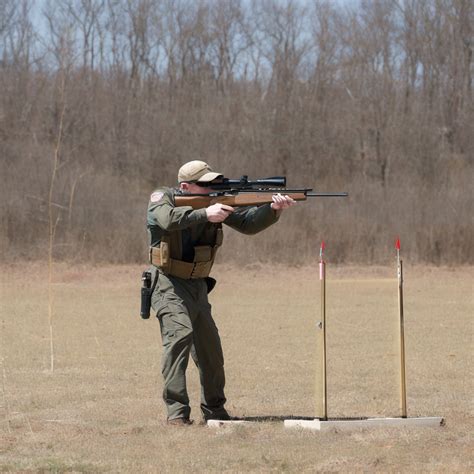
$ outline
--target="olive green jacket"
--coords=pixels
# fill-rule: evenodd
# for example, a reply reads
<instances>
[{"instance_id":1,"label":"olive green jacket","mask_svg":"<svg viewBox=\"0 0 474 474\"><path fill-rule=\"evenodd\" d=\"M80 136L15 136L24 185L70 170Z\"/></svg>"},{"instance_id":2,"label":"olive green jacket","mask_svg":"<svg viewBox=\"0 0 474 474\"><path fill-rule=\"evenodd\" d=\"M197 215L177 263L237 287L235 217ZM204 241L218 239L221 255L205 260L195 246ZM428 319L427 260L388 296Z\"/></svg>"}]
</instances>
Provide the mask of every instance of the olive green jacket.
<instances>
[{"instance_id":1,"label":"olive green jacket","mask_svg":"<svg viewBox=\"0 0 474 474\"><path fill-rule=\"evenodd\" d=\"M181 252L176 253L176 249L171 249L171 256L177 259L192 262L194 257L194 247L198 245L215 245L217 229L221 228L221 224L210 223L207 219L206 209L194 210L188 206L174 207L174 197L178 190L170 188L159 188L152 193L148 206L147 219L147 227L151 247L157 247L160 243L163 236L172 236L171 242L177 237L181 238ZM279 212L272 210L270 204L259 206L237 208L223 223L236 230L245 234L256 234L278 221L279 217Z\"/></svg>"}]
</instances>

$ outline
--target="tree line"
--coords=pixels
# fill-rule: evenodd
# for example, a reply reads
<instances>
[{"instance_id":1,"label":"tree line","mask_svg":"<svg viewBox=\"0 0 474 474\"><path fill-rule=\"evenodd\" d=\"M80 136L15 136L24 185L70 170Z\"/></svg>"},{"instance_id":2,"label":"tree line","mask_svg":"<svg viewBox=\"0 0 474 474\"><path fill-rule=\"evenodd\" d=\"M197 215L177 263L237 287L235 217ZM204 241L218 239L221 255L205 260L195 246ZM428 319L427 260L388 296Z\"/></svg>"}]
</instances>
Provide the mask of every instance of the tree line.
<instances>
[{"instance_id":1,"label":"tree line","mask_svg":"<svg viewBox=\"0 0 474 474\"><path fill-rule=\"evenodd\" d=\"M349 198L304 202L285 214L272 232L242 239L229 229L221 258L237 262L264 261L303 263L317 258L320 239L326 240L331 261L380 263L392 258L394 239L400 235L404 252L412 261L445 264L473 263L472 193L474 150L474 112L472 96L474 4L469 0L362 0L350 3L327 0L91 0L0 0L0 174L2 178L0 209L0 253L2 260L46 258L50 243L54 258L73 262L146 262L147 252L145 217L149 194L159 185L175 186L178 167L192 159L203 159L230 177L286 175L291 187L311 187L320 191L349 191Z\"/></svg>"}]
</instances>

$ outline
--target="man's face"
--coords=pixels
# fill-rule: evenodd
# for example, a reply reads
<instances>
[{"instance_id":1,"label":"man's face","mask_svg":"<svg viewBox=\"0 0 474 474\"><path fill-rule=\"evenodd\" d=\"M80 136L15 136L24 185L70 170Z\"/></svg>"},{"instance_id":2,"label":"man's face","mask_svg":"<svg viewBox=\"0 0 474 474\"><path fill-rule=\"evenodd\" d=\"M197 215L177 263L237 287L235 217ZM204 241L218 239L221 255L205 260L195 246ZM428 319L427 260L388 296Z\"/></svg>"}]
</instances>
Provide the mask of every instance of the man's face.
<instances>
[{"instance_id":1,"label":"man's face","mask_svg":"<svg viewBox=\"0 0 474 474\"><path fill-rule=\"evenodd\" d=\"M208 194L213 192L213 190L212 189L208 187L204 187L196 183L190 183L182 182L184 183L180 183L180 190L192 194Z\"/></svg>"}]
</instances>

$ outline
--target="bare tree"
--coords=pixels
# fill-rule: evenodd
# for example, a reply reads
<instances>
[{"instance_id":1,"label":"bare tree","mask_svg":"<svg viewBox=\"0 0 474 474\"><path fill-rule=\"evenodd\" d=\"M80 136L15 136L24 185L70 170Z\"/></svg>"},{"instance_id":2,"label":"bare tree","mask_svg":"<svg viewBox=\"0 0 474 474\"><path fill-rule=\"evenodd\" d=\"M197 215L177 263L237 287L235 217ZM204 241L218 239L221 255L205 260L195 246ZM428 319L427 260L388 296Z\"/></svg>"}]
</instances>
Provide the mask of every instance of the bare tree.
<instances>
[{"instance_id":1,"label":"bare tree","mask_svg":"<svg viewBox=\"0 0 474 474\"><path fill-rule=\"evenodd\" d=\"M236 65L241 56L248 50L251 42L245 31L245 23L243 7L240 0L236 1L228 0L222 1L214 0L211 11L211 33L213 40L213 59L215 70L217 89L224 94L234 78Z\"/></svg>"},{"instance_id":2,"label":"bare tree","mask_svg":"<svg viewBox=\"0 0 474 474\"><path fill-rule=\"evenodd\" d=\"M277 154L279 162L279 166L283 173L287 172L294 158L292 147L291 127L293 115L292 110L292 101L302 62L310 47L310 43L303 33L305 29L306 9L293 0L289 0L281 4L269 1L259 2L254 2L253 6L258 28L254 42L270 65L271 71L268 87L267 98L271 105L273 120L273 133L277 142Z\"/></svg>"},{"instance_id":3,"label":"bare tree","mask_svg":"<svg viewBox=\"0 0 474 474\"><path fill-rule=\"evenodd\" d=\"M82 65L84 69L89 68L92 72L95 68L97 50L101 50L104 46L100 44L100 37L99 33L100 27L100 18L104 11L105 5L105 0L67 0L65 3L65 8L76 24L82 38Z\"/></svg>"}]
</instances>

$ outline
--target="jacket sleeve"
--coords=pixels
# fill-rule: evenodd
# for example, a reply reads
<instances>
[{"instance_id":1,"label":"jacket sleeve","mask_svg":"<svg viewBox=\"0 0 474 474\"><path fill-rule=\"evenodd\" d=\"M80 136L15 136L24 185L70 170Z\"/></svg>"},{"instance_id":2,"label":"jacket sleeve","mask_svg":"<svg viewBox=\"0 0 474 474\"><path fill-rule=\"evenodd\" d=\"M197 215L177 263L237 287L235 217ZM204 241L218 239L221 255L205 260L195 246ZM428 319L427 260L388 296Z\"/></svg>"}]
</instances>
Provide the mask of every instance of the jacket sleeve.
<instances>
[{"instance_id":1,"label":"jacket sleeve","mask_svg":"<svg viewBox=\"0 0 474 474\"><path fill-rule=\"evenodd\" d=\"M148 225L156 225L166 231L173 231L185 229L194 225L207 222L207 215L205 209L193 210L193 207L185 206L175 207L173 196L173 192L169 189L160 189L152 193L148 207Z\"/></svg>"},{"instance_id":2,"label":"jacket sleeve","mask_svg":"<svg viewBox=\"0 0 474 474\"><path fill-rule=\"evenodd\" d=\"M236 230L245 234L255 234L265 229L279 220L280 212L272 210L269 203L261 206L257 206L238 208L223 222L225 224Z\"/></svg>"}]
</instances>

